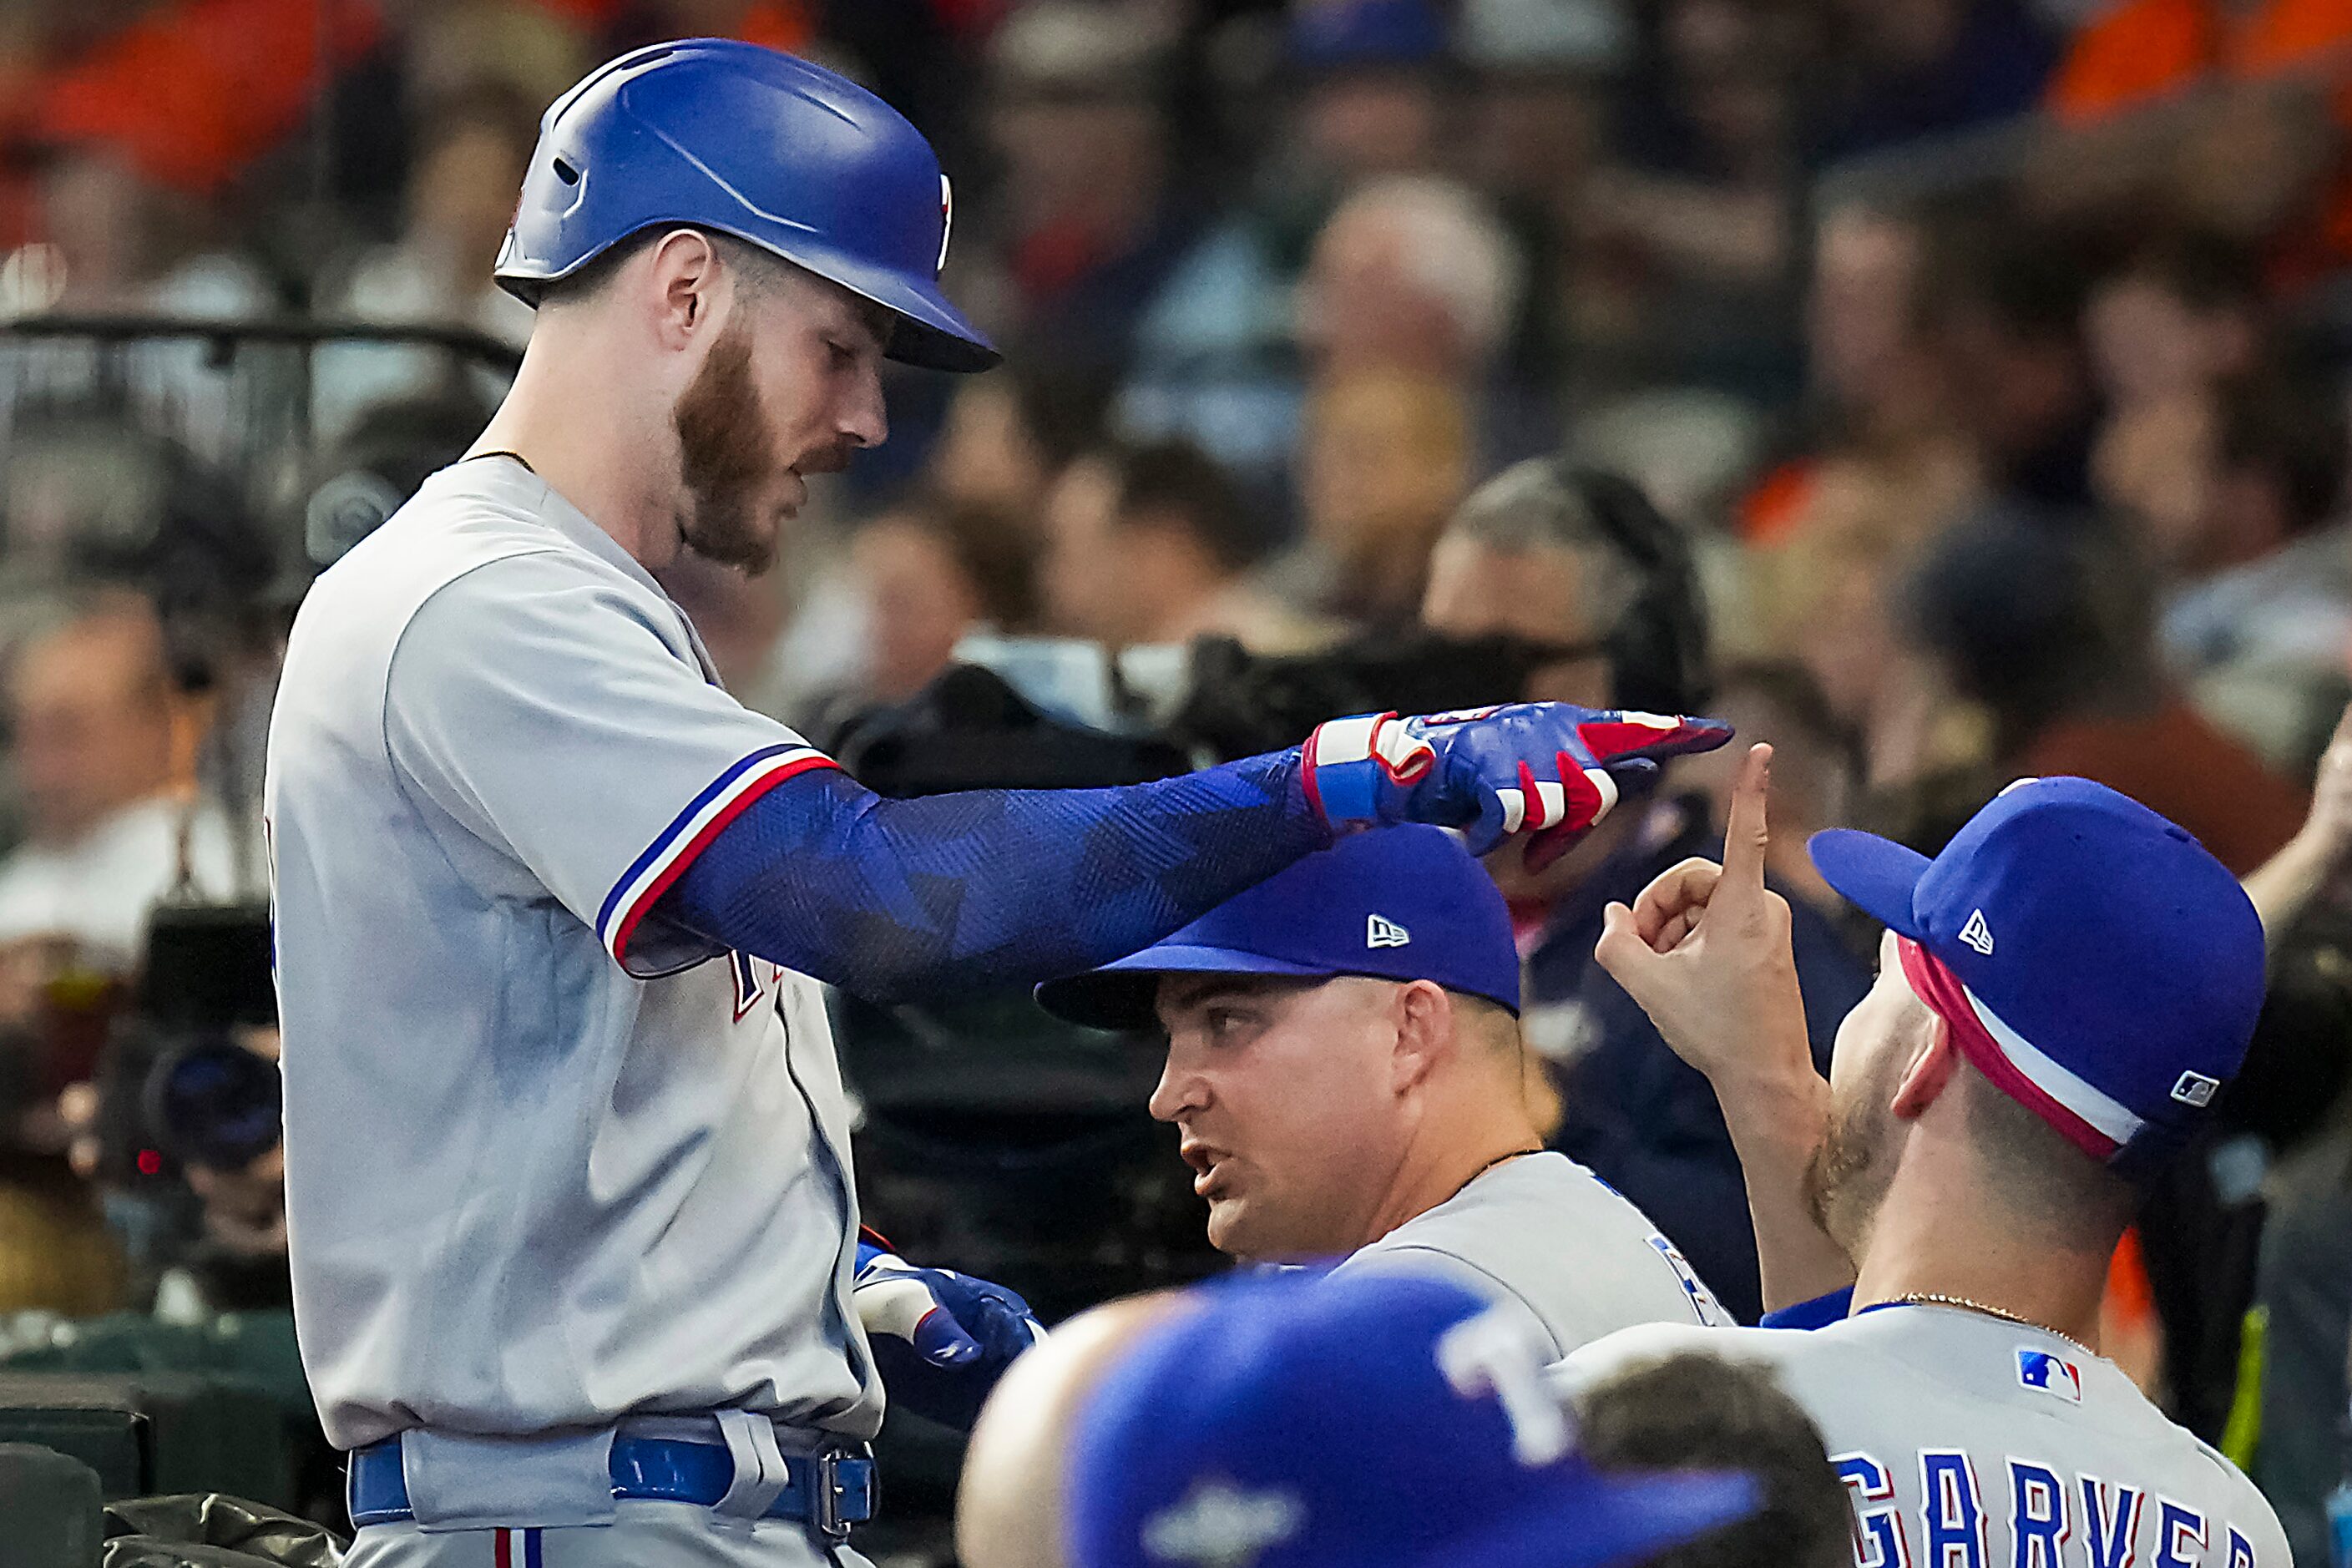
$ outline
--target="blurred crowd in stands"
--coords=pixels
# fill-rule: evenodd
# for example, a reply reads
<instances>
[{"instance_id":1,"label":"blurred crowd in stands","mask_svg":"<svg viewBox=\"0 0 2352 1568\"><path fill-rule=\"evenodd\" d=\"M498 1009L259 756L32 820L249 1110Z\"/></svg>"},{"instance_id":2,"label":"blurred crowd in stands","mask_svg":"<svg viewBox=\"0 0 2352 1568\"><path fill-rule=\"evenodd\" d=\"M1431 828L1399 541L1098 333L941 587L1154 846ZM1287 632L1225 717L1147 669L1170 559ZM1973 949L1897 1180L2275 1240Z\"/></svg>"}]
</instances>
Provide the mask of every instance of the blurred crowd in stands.
<instances>
[{"instance_id":1,"label":"blurred crowd in stands","mask_svg":"<svg viewBox=\"0 0 2352 1568\"><path fill-rule=\"evenodd\" d=\"M1129 647L1224 637L1267 655L1440 634L1538 649L1515 697L1701 706L1777 744L1775 829L1818 1046L1868 982L1871 945L1802 858L1805 830L1864 824L1929 849L2010 778L2071 772L2109 782L2184 824L2255 887L2277 952L2273 1006L2224 1131L2149 1207L2116 1267L2107 1348L2200 1432L2249 1456L2305 1552L2339 1466L2352 1298L2352 907L2336 897L2352 832L2352 740L2329 745L2352 689L2352 6L2340 0L62 0L0 7L0 317L375 324L416 335L252 349L191 335L42 329L0 336L0 630L7 787L0 793L0 1310L78 1315L175 1301L184 1319L268 1300L249 1265L283 1245L270 1156L162 1189L106 1180L105 1016L134 1007L145 911L159 900L258 898L264 851L252 805L275 639L320 554L377 521L479 428L531 319L489 276L542 107L599 58L660 37L723 33L810 55L875 87L931 135L954 182L947 285L1009 353L987 377L894 376L891 439L824 493L767 578L686 565L670 580L737 695L828 742L922 690L977 637L1064 637ZM1738 1311L1758 1305L1739 1174L1708 1093L1590 958L1602 905L1717 835L1725 777L1693 763L1541 879L1508 884L1530 970L1530 1025L1559 1095L1557 1142L1637 1199Z\"/></svg>"}]
</instances>

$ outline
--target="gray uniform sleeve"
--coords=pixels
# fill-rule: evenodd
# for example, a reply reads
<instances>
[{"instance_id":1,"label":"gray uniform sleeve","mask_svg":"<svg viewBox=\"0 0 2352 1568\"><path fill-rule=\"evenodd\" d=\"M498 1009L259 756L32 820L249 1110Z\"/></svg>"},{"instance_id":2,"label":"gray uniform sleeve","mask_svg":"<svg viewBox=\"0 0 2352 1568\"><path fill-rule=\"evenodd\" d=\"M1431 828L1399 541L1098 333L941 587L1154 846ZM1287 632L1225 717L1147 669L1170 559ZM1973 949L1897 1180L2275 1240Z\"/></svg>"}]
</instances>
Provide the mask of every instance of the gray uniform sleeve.
<instances>
[{"instance_id":1,"label":"gray uniform sleeve","mask_svg":"<svg viewBox=\"0 0 2352 1568\"><path fill-rule=\"evenodd\" d=\"M497 559L446 584L419 608L404 633L387 675L384 742L402 783L483 844L518 862L572 914L589 925L632 974L663 973L716 952L715 945L647 918L656 901L705 843L767 788L829 762L785 726L747 710L701 675L679 628L657 626L658 604L558 552Z\"/></svg>"},{"instance_id":2,"label":"gray uniform sleeve","mask_svg":"<svg viewBox=\"0 0 2352 1568\"><path fill-rule=\"evenodd\" d=\"M1463 1258L1433 1247L1408 1245L1383 1247L1375 1244L1350 1256L1334 1269L1335 1274L1357 1275L1373 1273L1433 1276L1456 1283L1526 1321L1538 1342L1551 1345L1550 1356L1558 1358L1566 1349L1532 1304L1503 1280Z\"/></svg>"}]
</instances>

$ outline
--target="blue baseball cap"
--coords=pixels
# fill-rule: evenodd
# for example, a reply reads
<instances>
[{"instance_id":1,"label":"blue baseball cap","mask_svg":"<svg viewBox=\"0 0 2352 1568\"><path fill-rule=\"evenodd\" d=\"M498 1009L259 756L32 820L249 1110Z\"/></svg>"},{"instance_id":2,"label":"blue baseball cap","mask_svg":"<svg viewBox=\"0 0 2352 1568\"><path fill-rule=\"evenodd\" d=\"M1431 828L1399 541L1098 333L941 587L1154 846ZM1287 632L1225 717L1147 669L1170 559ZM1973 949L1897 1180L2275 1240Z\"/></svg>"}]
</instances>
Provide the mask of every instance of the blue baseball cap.
<instances>
[{"instance_id":1,"label":"blue baseball cap","mask_svg":"<svg viewBox=\"0 0 2352 1568\"><path fill-rule=\"evenodd\" d=\"M1833 889L1898 933L1906 975L1974 1066L2094 1157L2138 1166L2176 1148L2242 1064L2263 1002L2265 953L2261 921L2236 878L2180 826L2109 787L2077 777L2019 780L1977 813L1934 860L1878 837L1845 829L1819 833L1808 844L1813 862Z\"/></svg>"},{"instance_id":2,"label":"blue baseball cap","mask_svg":"<svg viewBox=\"0 0 2352 1568\"><path fill-rule=\"evenodd\" d=\"M1454 1282L1404 1274L1320 1277L1290 1274L1241 1279L1200 1291L1200 1305L1146 1331L1083 1403L1070 1436L1066 1545L1072 1568L1600 1568L1639 1560L1756 1512L1762 1492L1751 1475L1720 1471L1601 1473L1575 1451L1572 1416L1541 1375L1551 1348Z\"/></svg>"},{"instance_id":3,"label":"blue baseball cap","mask_svg":"<svg viewBox=\"0 0 2352 1568\"><path fill-rule=\"evenodd\" d=\"M1401 981L1424 980L1519 1011L1519 961L1507 907L1490 879L1451 833L1430 826L1398 826L1349 835L1224 902L1164 941L1095 971L1046 983L1035 990L1038 1002L1059 1017L1100 1029L1152 1027L1157 981L1162 974L1202 973L1324 978L1356 975Z\"/></svg>"}]
</instances>

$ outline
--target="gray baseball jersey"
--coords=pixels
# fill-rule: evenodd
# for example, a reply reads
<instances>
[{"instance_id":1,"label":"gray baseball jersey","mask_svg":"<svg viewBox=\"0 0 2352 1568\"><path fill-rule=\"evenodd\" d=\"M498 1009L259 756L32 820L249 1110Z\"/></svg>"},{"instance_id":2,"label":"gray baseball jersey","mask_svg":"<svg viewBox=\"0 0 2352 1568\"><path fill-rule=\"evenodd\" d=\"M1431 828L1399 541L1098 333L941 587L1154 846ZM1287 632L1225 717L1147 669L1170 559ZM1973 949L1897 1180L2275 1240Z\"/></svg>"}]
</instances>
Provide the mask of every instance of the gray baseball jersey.
<instances>
[{"instance_id":1,"label":"gray baseball jersey","mask_svg":"<svg viewBox=\"0 0 2352 1568\"><path fill-rule=\"evenodd\" d=\"M2269 1505L2235 1466L2157 1410L2117 1367L2055 1334L1969 1310L1927 1304L1873 1309L1819 1330L1631 1330L1588 1347L1565 1362L1560 1375L1575 1385L1625 1365L1685 1351L1749 1358L1768 1365L1819 1426L1855 1510L1857 1568L2292 1568L2284 1536Z\"/></svg>"},{"instance_id":2,"label":"gray baseball jersey","mask_svg":"<svg viewBox=\"0 0 2352 1568\"><path fill-rule=\"evenodd\" d=\"M482 458L447 468L316 584L294 625L270 731L265 802L271 851L283 1049L289 1228L299 1338L329 1439L346 1449L413 1426L493 1436L609 1425L619 1415L744 1408L863 1438L879 1425L880 1392L846 1300L857 1212L847 1169L847 1111L817 985L662 924L651 906L704 842L763 789L825 760L722 691L686 617L610 536L512 459Z\"/></svg>"},{"instance_id":3,"label":"gray baseball jersey","mask_svg":"<svg viewBox=\"0 0 2352 1568\"><path fill-rule=\"evenodd\" d=\"M1555 1358L1623 1328L1657 1323L1726 1325L1731 1321L1678 1251L1632 1203L1578 1163L1555 1152L1517 1157L1480 1174L1454 1197L1407 1222L1345 1260L1335 1272L1395 1269L1441 1273L1525 1315L1552 1344Z\"/></svg>"}]
</instances>

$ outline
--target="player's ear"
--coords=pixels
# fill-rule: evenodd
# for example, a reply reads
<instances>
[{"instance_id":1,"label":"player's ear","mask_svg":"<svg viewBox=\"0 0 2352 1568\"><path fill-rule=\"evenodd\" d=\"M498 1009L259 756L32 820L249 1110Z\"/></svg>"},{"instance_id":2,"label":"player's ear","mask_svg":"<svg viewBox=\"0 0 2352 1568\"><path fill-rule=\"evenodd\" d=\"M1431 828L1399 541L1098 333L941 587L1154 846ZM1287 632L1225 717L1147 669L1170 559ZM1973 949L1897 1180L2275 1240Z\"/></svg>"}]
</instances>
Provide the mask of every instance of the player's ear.
<instances>
[{"instance_id":1,"label":"player's ear","mask_svg":"<svg viewBox=\"0 0 2352 1568\"><path fill-rule=\"evenodd\" d=\"M652 249L650 282L656 313L656 330L666 348L683 349L706 324L716 303L719 280L723 270L714 240L697 229L680 228L667 232Z\"/></svg>"},{"instance_id":2,"label":"player's ear","mask_svg":"<svg viewBox=\"0 0 2352 1568\"><path fill-rule=\"evenodd\" d=\"M1452 995L1433 982L1418 980L1401 984L1394 994L1396 1041L1392 1064L1394 1087L1401 1092L1417 1085L1444 1058L1462 1047L1457 1036L1465 1022Z\"/></svg>"},{"instance_id":3,"label":"player's ear","mask_svg":"<svg viewBox=\"0 0 2352 1568\"><path fill-rule=\"evenodd\" d=\"M1922 1006L1924 1022L1898 1083L1890 1109L1897 1120L1916 1121L1943 1093L1956 1077L1961 1059L1945 1020Z\"/></svg>"}]
</instances>

